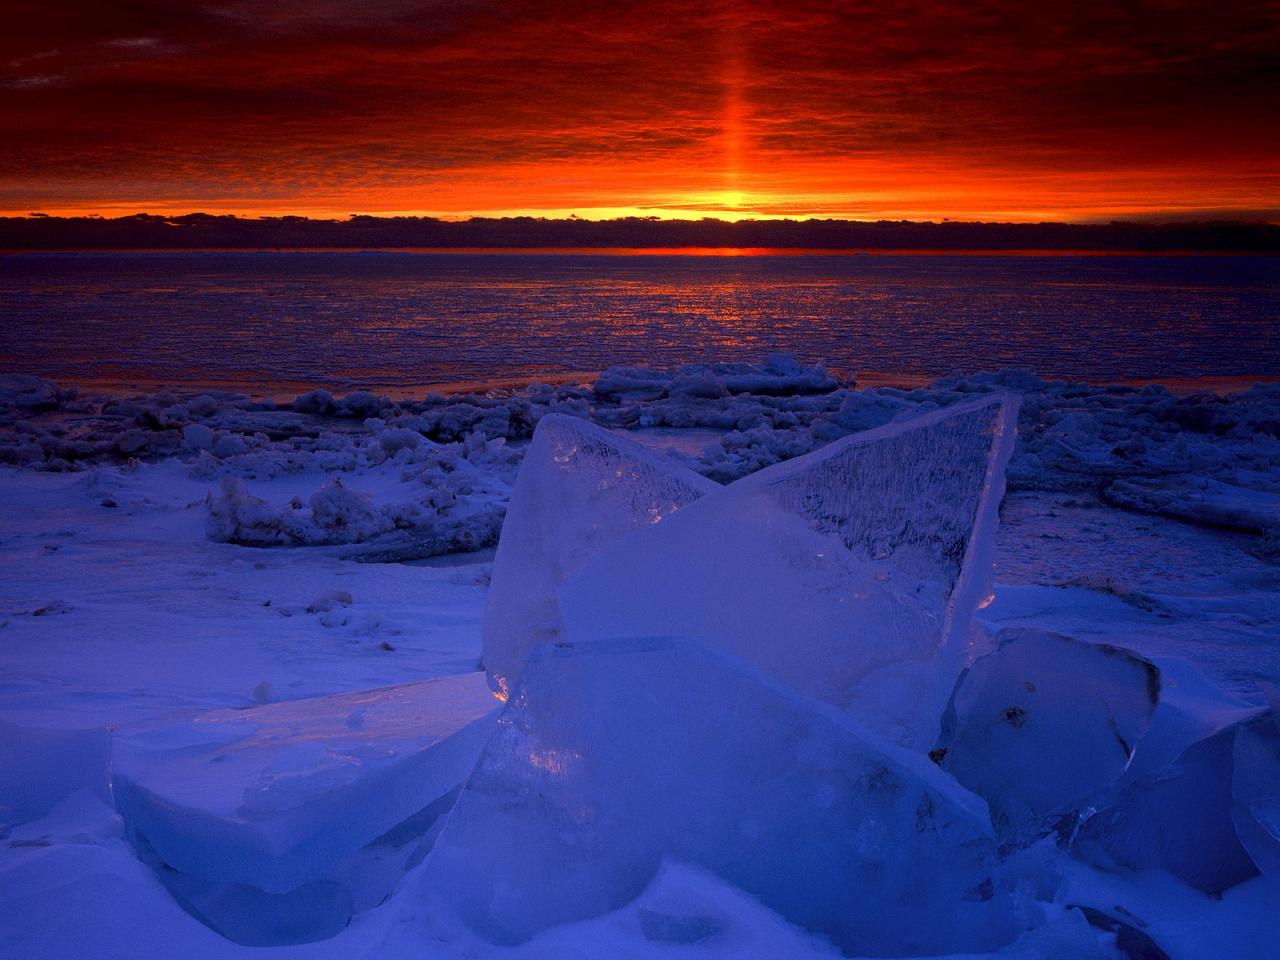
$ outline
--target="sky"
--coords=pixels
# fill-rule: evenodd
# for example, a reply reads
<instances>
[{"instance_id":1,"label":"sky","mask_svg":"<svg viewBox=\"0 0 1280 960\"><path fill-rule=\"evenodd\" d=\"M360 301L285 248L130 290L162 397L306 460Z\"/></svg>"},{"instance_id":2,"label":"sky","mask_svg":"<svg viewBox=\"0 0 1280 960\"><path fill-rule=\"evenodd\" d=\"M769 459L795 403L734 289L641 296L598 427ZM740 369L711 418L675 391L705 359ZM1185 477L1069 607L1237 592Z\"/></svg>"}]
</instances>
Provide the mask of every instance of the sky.
<instances>
[{"instance_id":1,"label":"sky","mask_svg":"<svg viewBox=\"0 0 1280 960\"><path fill-rule=\"evenodd\" d=\"M0 0L5 29L0 38L0 213L223 213L338 217L357 214L721 217L824 216L869 219L1077 220L1239 218L1280 219L1280 3L1246 0L1182 3L929 2L810 3L800 0L598 2L475 0L141 0Z\"/></svg>"}]
</instances>

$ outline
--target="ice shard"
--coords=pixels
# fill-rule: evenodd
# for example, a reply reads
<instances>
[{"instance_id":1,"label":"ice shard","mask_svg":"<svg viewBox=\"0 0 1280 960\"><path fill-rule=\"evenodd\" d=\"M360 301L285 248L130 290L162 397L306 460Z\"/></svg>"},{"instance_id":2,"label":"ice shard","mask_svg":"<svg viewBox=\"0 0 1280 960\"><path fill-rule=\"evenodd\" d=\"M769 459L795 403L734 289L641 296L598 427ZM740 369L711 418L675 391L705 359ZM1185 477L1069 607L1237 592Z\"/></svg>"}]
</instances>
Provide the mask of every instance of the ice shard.
<instances>
[{"instance_id":1,"label":"ice shard","mask_svg":"<svg viewBox=\"0 0 1280 960\"><path fill-rule=\"evenodd\" d=\"M694 640L631 639L542 646L533 655L423 869L424 894L493 943L518 944L552 925L607 914L636 898L653 879L664 859L700 865L755 897L792 923L826 936L853 955L891 956L994 949L1015 936L996 869L994 844L984 804L923 757L869 735L840 711L787 689L731 655Z\"/></svg>"},{"instance_id":2,"label":"ice shard","mask_svg":"<svg viewBox=\"0 0 1280 960\"><path fill-rule=\"evenodd\" d=\"M655 524L704 495L722 489L720 485L631 440L577 418L551 414L540 419L514 487L495 558L482 627L482 663L496 689L509 691L534 646L562 639L563 626L556 596L561 583L629 530Z\"/></svg>"},{"instance_id":3,"label":"ice shard","mask_svg":"<svg viewBox=\"0 0 1280 960\"><path fill-rule=\"evenodd\" d=\"M789 687L849 711L890 739L922 750L931 746L956 675L966 662L971 616L988 594L994 531L1016 426L1017 400L997 395L955 405L842 439L803 457L762 470L616 541L602 550L560 588L559 604L570 640L653 635L696 636L752 662Z\"/></svg>"},{"instance_id":4,"label":"ice shard","mask_svg":"<svg viewBox=\"0 0 1280 960\"><path fill-rule=\"evenodd\" d=\"M1033 630L1018 630L1001 633L997 650L976 660L961 677L946 712L935 758L962 784L987 800L998 837L1015 845L1031 841L1061 823L1069 832L1089 802L1106 795L1123 775L1138 743L1150 727L1160 692L1159 671L1151 662L1127 651Z\"/></svg>"}]
</instances>

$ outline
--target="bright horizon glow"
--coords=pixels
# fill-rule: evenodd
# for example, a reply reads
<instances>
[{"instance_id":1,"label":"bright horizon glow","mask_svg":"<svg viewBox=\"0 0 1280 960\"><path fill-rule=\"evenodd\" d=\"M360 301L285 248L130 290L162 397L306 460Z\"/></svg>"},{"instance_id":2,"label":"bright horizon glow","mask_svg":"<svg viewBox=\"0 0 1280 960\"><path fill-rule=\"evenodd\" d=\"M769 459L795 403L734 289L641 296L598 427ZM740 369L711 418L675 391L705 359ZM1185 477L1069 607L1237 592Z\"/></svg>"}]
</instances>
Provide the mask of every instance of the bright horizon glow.
<instances>
[{"instance_id":1,"label":"bright horizon glow","mask_svg":"<svg viewBox=\"0 0 1280 960\"><path fill-rule=\"evenodd\" d=\"M128 201L87 206L51 204L0 209L2 217L27 217L34 213L57 217L97 217L110 218L143 214L175 217L193 214L232 215L247 219L297 216L317 220L346 220L355 216L433 218L459 222L474 218L532 217L553 220L579 219L598 222L633 217L683 221L714 219L728 222L755 221L810 220L1021 223L1101 223L1113 221L1174 222L1205 220L1235 220L1280 223L1280 210L1185 204L1175 208L1136 205L1080 208L987 209L941 212L913 207L902 208L865 206L783 212L756 209L746 196L740 203L719 205L694 199L670 207L648 206L477 209L447 210L424 208L356 209L349 205L313 206L309 204L271 205L207 199Z\"/></svg>"},{"instance_id":2,"label":"bright horizon glow","mask_svg":"<svg viewBox=\"0 0 1280 960\"><path fill-rule=\"evenodd\" d=\"M1052 177L1036 169L1007 169L999 176L978 166L957 170L946 164L866 159L839 164L777 156L755 161L767 174L742 165L743 138L736 136L719 143L725 154L709 172L677 165L624 163L570 168L556 162L456 170L426 186L387 185L374 196L363 190L328 190L300 197L268 197L243 188L233 195L126 193L125 184L111 188L116 198L91 203L78 198L17 205L8 200L5 182L0 178L0 215L21 216L36 212L57 216L181 215L196 212L252 217L297 215L318 219L344 219L352 215L436 217L446 219L525 216L558 219L606 220L627 217L740 220L817 219L1011 222L1230 219L1280 221L1280 204L1258 190L1270 182L1263 170L1246 170L1241 178L1207 184L1201 170L1170 165L1133 172L1065 171ZM624 202L600 203L593 199L612 194ZM844 185L848 178L860 182L856 193ZM476 205L478 195L489 203Z\"/></svg>"},{"instance_id":3,"label":"bright horizon glow","mask_svg":"<svg viewBox=\"0 0 1280 960\"><path fill-rule=\"evenodd\" d=\"M197 212L341 219L353 214L564 218L954 220L1002 222L1280 218L1280 95L1268 79L1280 41L1280 16L1266 5L1182 5L1159 13L1102 6L1041 13L1001 0L982 12L950 0L869 5L665 0L587 10L576 4L440 3L428 17L417 0L371 5L353 0L274 0L270 7L228 0L216 7L107 11L87 0L67 0L84 15L16 17L0 47L0 113L8 138L0 159L0 211L8 215L173 214Z\"/></svg>"}]
</instances>

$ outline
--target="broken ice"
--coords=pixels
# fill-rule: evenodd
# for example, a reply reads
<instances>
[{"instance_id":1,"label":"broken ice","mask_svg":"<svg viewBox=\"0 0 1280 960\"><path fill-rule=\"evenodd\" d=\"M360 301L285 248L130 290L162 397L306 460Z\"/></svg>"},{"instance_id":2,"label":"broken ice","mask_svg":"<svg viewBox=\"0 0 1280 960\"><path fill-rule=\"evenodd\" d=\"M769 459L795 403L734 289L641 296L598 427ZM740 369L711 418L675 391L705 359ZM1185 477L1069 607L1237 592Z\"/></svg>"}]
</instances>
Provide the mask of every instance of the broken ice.
<instances>
[{"instance_id":1,"label":"broken ice","mask_svg":"<svg viewBox=\"0 0 1280 960\"><path fill-rule=\"evenodd\" d=\"M1238 726L1233 749L1232 816L1239 839L1260 871L1274 884L1280 884L1280 713L1276 708L1280 703L1273 694L1271 710L1268 714Z\"/></svg>"},{"instance_id":2,"label":"broken ice","mask_svg":"<svg viewBox=\"0 0 1280 960\"><path fill-rule=\"evenodd\" d=\"M497 943L520 943L554 924L605 914L636 898L652 880L664 858L701 865L749 893L793 923L825 935L852 954L897 955L997 948L1015 935L995 872L994 844L984 804L923 758L867 735L839 711L785 689L732 656L693 640L635 639L541 647L536 651L424 867L424 889L481 935Z\"/></svg>"},{"instance_id":3,"label":"broken ice","mask_svg":"<svg viewBox=\"0 0 1280 960\"><path fill-rule=\"evenodd\" d=\"M570 640L652 635L692 635L744 657L793 689L848 710L890 739L922 749L931 745L954 678L964 664L972 614L988 593L994 530L1016 423L1016 401L998 395L952 406L837 441L810 454L760 471L608 544L593 543L582 554L597 554L560 588L559 604ZM527 503L513 501L508 521L530 522Z\"/></svg>"},{"instance_id":4,"label":"broken ice","mask_svg":"<svg viewBox=\"0 0 1280 960\"><path fill-rule=\"evenodd\" d=\"M998 650L976 660L961 678L946 712L936 758L960 783L987 799L996 831L1004 840L1020 844L1048 830L1056 819L1065 817L1069 827L1089 800L1103 795L1122 776L1138 743L1150 726L1159 696L1159 671L1149 661L1123 650L1032 630L1002 633Z\"/></svg>"},{"instance_id":5,"label":"broken ice","mask_svg":"<svg viewBox=\"0 0 1280 960\"><path fill-rule=\"evenodd\" d=\"M268 705L246 710L221 710L186 721L124 732L114 742L112 783L117 806L135 843L148 847L165 865L204 880L248 885L282 895L321 878L361 848L455 789L467 776L483 744L497 705L480 672L390 687Z\"/></svg>"},{"instance_id":6,"label":"broken ice","mask_svg":"<svg viewBox=\"0 0 1280 960\"><path fill-rule=\"evenodd\" d=\"M482 629L483 663L498 690L510 690L531 650L538 644L562 639L563 627L555 593L563 580L630 529L657 523L707 493L721 489L719 485L627 439L576 418L551 413L541 419L525 456L513 491L495 559Z\"/></svg>"}]
</instances>

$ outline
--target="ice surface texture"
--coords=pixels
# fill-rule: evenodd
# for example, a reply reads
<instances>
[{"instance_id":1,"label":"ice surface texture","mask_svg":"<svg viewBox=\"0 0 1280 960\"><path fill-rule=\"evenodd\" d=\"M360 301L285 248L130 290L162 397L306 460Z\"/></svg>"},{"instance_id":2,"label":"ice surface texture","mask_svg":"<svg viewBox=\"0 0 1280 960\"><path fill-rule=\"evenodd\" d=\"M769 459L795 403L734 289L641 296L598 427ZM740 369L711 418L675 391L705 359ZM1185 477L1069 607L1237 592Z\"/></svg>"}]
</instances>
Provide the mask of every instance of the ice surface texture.
<instances>
[{"instance_id":1,"label":"ice surface texture","mask_svg":"<svg viewBox=\"0 0 1280 960\"><path fill-rule=\"evenodd\" d=\"M837 710L787 690L736 658L694 640L634 639L543 646L535 652L424 868L425 888L478 933L498 943L519 943L555 924L600 915L635 899L654 877L663 858L703 865L794 923L829 937L850 953L885 956L994 948L1014 937L995 872L994 845L984 804L923 758L869 736Z\"/></svg>"},{"instance_id":2,"label":"ice surface texture","mask_svg":"<svg viewBox=\"0 0 1280 960\"><path fill-rule=\"evenodd\" d=\"M1069 836L1085 804L1106 794L1123 775L1137 745L1151 725L1160 691L1159 671L1152 663L1128 651L1033 630L1002 633L998 650L975 661L960 680L946 712L937 754L944 770L988 801L993 824L1000 839L1015 844L1028 843L1060 823Z\"/></svg>"},{"instance_id":3,"label":"ice surface texture","mask_svg":"<svg viewBox=\"0 0 1280 960\"><path fill-rule=\"evenodd\" d=\"M592 557L631 529L656 523L709 492L720 490L720 485L672 462L669 458L578 418L552 414L540 420L515 483L494 564L482 630L482 661L497 690L510 690L534 646L562 639L563 627L556 597L558 586Z\"/></svg>"},{"instance_id":4,"label":"ice surface texture","mask_svg":"<svg viewBox=\"0 0 1280 960\"><path fill-rule=\"evenodd\" d=\"M792 688L847 710L892 740L921 749L931 746L954 678L965 663L972 615L989 590L994 531L1017 420L1017 400L990 396L854 435L742 479L606 546L560 589L560 606L570 640L653 635L694 635L743 657ZM509 524L520 505L513 500Z\"/></svg>"},{"instance_id":5,"label":"ice surface texture","mask_svg":"<svg viewBox=\"0 0 1280 960\"><path fill-rule=\"evenodd\" d=\"M497 704L479 673L325 697L273 704L248 710L221 710L188 721L123 733L114 742L113 785L117 807L136 843L143 839L168 866L206 880L249 884L271 893L286 893L321 877L356 851L464 782L488 734Z\"/></svg>"}]
</instances>

